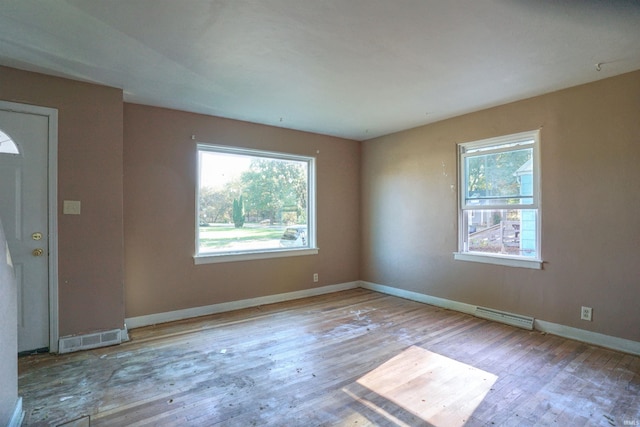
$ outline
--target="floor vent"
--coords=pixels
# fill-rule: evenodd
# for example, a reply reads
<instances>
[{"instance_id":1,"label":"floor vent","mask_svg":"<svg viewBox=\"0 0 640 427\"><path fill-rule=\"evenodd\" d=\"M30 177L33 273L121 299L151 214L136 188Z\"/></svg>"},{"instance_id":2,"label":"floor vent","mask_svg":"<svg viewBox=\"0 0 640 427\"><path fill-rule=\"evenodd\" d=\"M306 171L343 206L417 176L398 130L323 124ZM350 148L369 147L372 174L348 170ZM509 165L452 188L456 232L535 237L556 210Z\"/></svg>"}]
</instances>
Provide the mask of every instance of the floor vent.
<instances>
[{"instance_id":1,"label":"floor vent","mask_svg":"<svg viewBox=\"0 0 640 427\"><path fill-rule=\"evenodd\" d=\"M60 338L59 345L59 353L66 353L83 350L119 344L122 342L121 330L118 329L113 330L90 334L66 337Z\"/></svg>"},{"instance_id":2,"label":"floor vent","mask_svg":"<svg viewBox=\"0 0 640 427\"><path fill-rule=\"evenodd\" d=\"M534 318L523 316L501 311L491 309L482 307L476 307L475 314L478 317L496 321L510 325L520 327L529 330L533 330Z\"/></svg>"}]
</instances>

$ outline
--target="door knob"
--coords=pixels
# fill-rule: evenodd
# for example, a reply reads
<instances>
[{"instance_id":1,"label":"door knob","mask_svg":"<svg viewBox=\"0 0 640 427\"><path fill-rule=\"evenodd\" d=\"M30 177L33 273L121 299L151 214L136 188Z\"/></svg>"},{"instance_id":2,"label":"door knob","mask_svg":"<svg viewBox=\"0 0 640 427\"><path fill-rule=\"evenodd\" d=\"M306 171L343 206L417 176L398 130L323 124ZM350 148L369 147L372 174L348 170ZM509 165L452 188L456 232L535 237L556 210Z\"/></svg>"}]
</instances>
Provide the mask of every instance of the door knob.
<instances>
[{"instance_id":1,"label":"door knob","mask_svg":"<svg viewBox=\"0 0 640 427\"><path fill-rule=\"evenodd\" d=\"M32 255L36 257L42 256L44 252L42 248L37 248L32 251Z\"/></svg>"}]
</instances>

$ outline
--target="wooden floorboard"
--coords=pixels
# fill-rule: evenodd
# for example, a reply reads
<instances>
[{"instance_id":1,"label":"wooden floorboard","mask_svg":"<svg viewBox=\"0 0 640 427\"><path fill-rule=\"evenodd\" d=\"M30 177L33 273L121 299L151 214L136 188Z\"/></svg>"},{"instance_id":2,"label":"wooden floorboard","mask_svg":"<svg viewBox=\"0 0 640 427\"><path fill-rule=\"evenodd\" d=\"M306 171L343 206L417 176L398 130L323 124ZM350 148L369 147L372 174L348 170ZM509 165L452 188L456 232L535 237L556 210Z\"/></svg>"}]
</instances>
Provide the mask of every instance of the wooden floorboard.
<instances>
[{"instance_id":1,"label":"wooden floorboard","mask_svg":"<svg viewBox=\"0 0 640 427\"><path fill-rule=\"evenodd\" d=\"M19 358L19 391L26 412L24 426L54 426L89 416L91 426L441 426L537 426L541 425L602 426L640 425L640 357L617 352L537 332L528 331L447 310L362 289L347 291L131 330L131 341L122 345L63 355L33 355Z\"/></svg>"}]
</instances>

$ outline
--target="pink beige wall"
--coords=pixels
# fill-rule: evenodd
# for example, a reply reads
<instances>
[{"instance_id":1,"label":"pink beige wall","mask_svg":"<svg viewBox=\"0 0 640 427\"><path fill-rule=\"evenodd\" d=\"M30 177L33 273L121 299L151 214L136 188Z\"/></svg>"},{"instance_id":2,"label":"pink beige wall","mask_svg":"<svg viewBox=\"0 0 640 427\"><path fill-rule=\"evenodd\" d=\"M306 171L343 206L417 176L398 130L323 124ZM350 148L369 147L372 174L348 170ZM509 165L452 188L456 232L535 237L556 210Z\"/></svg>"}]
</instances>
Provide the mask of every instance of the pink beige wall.
<instances>
[{"instance_id":1,"label":"pink beige wall","mask_svg":"<svg viewBox=\"0 0 640 427\"><path fill-rule=\"evenodd\" d=\"M12 417L18 398L17 389L18 391L17 343L17 289L12 266L8 262L6 241L1 219L0 220L0 385L0 425L8 425Z\"/></svg>"},{"instance_id":2,"label":"pink beige wall","mask_svg":"<svg viewBox=\"0 0 640 427\"><path fill-rule=\"evenodd\" d=\"M124 196L126 316L133 317L270 295L359 280L359 245L360 241L359 208L360 144L354 141L201 115L133 104L124 104ZM190 138L195 134L197 141L305 155L316 156L317 182L317 224L319 255L200 265L194 265L195 228L196 142ZM319 273L319 283L312 282L313 273Z\"/></svg>"},{"instance_id":3,"label":"pink beige wall","mask_svg":"<svg viewBox=\"0 0 640 427\"><path fill-rule=\"evenodd\" d=\"M123 107L121 90L32 73L0 66L0 99L58 109L58 166L59 296L59 331L62 336L123 327L124 313L123 286L123 158ZM82 202L81 215L62 215L63 200L78 200Z\"/></svg>"},{"instance_id":4,"label":"pink beige wall","mask_svg":"<svg viewBox=\"0 0 640 427\"><path fill-rule=\"evenodd\" d=\"M457 301L491 307L640 342L639 278L640 208L640 71L432 124L359 144L353 141L170 110L123 103L121 90L0 67L0 99L59 109L59 287L61 336L121 327L126 318L353 281L360 279ZM319 255L194 266L195 148L192 133L201 141L317 156ZM542 127L542 224L544 271L454 261L452 254L456 249L456 143L534 129ZM81 216L62 215L62 200L81 200ZM580 305L594 307L594 322L579 321ZM312 273L320 273L320 283L312 283Z\"/></svg>"},{"instance_id":5,"label":"pink beige wall","mask_svg":"<svg viewBox=\"0 0 640 427\"><path fill-rule=\"evenodd\" d=\"M640 342L640 276L638 268L640 264L640 71L486 110L364 142L362 146L362 225L363 229L361 275L363 280L475 305L479 305L532 316L538 319ZM541 128L542 224L542 253L545 263L542 271L452 260L457 243L456 143L508 134ZM580 305L593 306L593 322L580 321Z\"/></svg>"}]
</instances>

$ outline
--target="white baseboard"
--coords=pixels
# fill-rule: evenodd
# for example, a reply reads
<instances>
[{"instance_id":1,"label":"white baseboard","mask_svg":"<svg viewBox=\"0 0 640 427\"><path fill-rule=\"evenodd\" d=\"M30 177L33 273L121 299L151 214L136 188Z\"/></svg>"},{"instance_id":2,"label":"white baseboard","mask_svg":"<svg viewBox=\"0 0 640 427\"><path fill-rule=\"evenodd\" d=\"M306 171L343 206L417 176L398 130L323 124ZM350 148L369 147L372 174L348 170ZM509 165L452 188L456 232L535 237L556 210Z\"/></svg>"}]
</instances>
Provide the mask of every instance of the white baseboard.
<instances>
[{"instance_id":1,"label":"white baseboard","mask_svg":"<svg viewBox=\"0 0 640 427\"><path fill-rule=\"evenodd\" d=\"M360 286L363 288L402 298L411 300L439 307L473 315L477 306L464 303L436 297L420 293L387 286L364 281L360 281Z\"/></svg>"},{"instance_id":2,"label":"white baseboard","mask_svg":"<svg viewBox=\"0 0 640 427\"><path fill-rule=\"evenodd\" d=\"M127 328L135 328L185 319L275 303L336 292L359 287L402 298L460 312L472 315L475 314L477 306L420 293L365 281L356 281L305 290L210 305L148 315L133 317L125 319L126 326L122 333L123 341L128 337ZM534 329L555 335L636 355L640 355L640 342L620 338L597 333L536 319L534 323Z\"/></svg>"},{"instance_id":3,"label":"white baseboard","mask_svg":"<svg viewBox=\"0 0 640 427\"><path fill-rule=\"evenodd\" d=\"M640 355L640 342L625 339L571 327L563 325L535 319L534 326L536 330L571 339L631 354Z\"/></svg>"},{"instance_id":4,"label":"white baseboard","mask_svg":"<svg viewBox=\"0 0 640 427\"><path fill-rule=\"evenodd\" d=\"M535 318L534 323L534 329L543 332L574 340L636 355L640 355L640 342L625 339L588 331L541 320ZM369 282L361 281L359 285L363 288L431 305L474 315L477 306L459 302L401 289Z\"/></svg>"},{"instance_id":5,"label":"white baseboard","mask_svg":"<svg viewBox=\"0 0 640 427\"><path fill-rule=\"evenodd\" d=\"M162 323L230 311L303 298L336 292L349 289L360 287L360 282L356 281L310 289L266 296L211 305L160 313L127 318L125 320L125 325L130 329Z\"/></svg>"},{"instance_id":6,"label":"white baseboard","mask_svg":"<svg viewBox=\"0 0 640 427\"><path fill-rule=\"evenodd\" d=\"M18 397L14 410L13 414L6 427L17 427L21 426L25 414L24 413L22 405L22 397Z\"/></svg>"}]
</instances>

